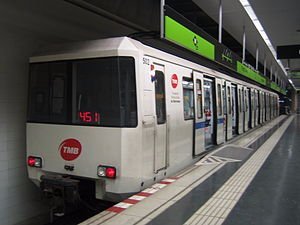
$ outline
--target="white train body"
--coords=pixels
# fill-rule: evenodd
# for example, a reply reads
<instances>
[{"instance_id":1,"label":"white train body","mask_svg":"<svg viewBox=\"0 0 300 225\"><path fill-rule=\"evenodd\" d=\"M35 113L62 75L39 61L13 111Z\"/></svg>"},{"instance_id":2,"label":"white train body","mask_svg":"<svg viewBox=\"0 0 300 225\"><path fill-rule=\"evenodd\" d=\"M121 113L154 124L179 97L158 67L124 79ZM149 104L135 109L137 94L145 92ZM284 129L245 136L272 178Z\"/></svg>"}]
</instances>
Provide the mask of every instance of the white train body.
<instances>
[{"instance_id":1,"label":"white train body","mask_svg":"<svg viewBox=\"0 0 300 225\"><path fill-rule=\"evenodd\" d=\"M216 71L144 45L137 41L124 37L100 40L67 46L63 49L30 58L32 69L31 81L33 83L46 73L51 77L50 86L50 91L43 92L42 85L36 87L31 83L29 98L29 113L27 125L27 154L29 162L28 171L30 179L40 186L43 177L63 177L70 176L76 179L88 179L95 182L95 196L100 199L120 199L131 193L138 192L161 179L172 175L196 161L211 145L219 144L232 138L233 134L239 134L278 115L277 95L254 85L236 79ZM120 90L117 97L107 95L107 99L100 96L101 101L111 105L111 101L122 102L116 111L99 106L97 110L80 111L86 96L79 91L74 90L75 85L79 90L81 83L87 82L92 90L96 90L93 84L81 78L90 70L85 70L85 63L92 59L104 59L113 59L112 67L106 71L114 71L118 64ZM114 92L113 80L104 85L100 79L102 95L110 91ZM61 67L41 66L60 62L67 63L65 71L73 75L61 75ZM112 120L103 125L101 121L116 113L122 119ZM123 83L130 85L135 88L123 94ZM113 179L102 176L99 166L111 175ZM122 78L130 80L130 73L134 73L134 81L123 82ZM59 115L57 123L54 118L67 108L65 117ZM133 66L130 70L125 65L127 60ZM47 117L40 116L37 112L47 112ZM82 90L88 93L89 87L82 85ZM103 62L103 67L109 67L110 61ZM121 110L129 104L134 105L129 109ZM52 68L50 76L45 68ZM236 89L238 94L229 94ZM71 88L64 90L67 83ZM67 76L72 77L72 81L67 80ZM107 171L105 168L116 169ZM52 114L48 114L51 107ZM68 95L73 96L67 100ZM114 57L120 57L115 61ZM39 74L35 71L43 71ZM109 123L115 124L109 127ZM83 75L79 74L82 69ZM64 107L65 102L68 106Z\"/></svg>"}]
</instances>

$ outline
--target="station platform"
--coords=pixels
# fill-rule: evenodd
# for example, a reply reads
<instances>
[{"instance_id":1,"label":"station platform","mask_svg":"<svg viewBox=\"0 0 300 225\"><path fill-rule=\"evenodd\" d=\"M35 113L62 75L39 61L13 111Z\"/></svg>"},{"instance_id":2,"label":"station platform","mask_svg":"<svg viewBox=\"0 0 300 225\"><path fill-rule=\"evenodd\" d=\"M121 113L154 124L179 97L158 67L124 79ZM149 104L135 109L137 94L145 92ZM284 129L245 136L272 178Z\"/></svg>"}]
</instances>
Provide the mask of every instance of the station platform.
<instances>
[{"instance_id":1,"label":"station platform","mask_svg":"<svg viewBox=\"0 0 300 225\"><path fill-rule=\"evenodd\" d=\"M144 224L151 225L179 225L183 224L190 225L195 224L208 225L248 225L252 224L259 225L291 225L300 224L300 197L299 193L300 183L300 178L297 174L300 168L300 115L293 115L289 116L281 116L259 128L240 136L211 152L194 165L174 177L167 178L118 204L81 223L81 225L96 225L100 224L111 225L128 225L133 224L140 225Z\"/></svg>"}]
</instances>

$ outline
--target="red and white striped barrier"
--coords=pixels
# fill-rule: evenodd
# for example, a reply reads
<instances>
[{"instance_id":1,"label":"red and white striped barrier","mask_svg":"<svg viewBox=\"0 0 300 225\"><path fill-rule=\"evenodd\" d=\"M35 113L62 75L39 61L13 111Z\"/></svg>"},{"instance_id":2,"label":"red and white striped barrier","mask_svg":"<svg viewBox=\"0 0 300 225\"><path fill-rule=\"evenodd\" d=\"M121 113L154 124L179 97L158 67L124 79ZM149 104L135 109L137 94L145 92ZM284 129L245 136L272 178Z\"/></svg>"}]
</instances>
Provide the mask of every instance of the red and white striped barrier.
<instances>
[{"instance_id":1,"label":"red and white striped barrier","mask_svg":"<svg viewBox=\"0 0 300 225\"><path fill-rule=\"evenodd\" d=\"M143 200L148 197L155 193L159 190L174 182L179 178L175 177L172 177L163 180L158 183L155 184L151 187L146 189L141 192L140 192L109 208L106 211L117 213L119 213L132 206Z\"/></svg>"}]
</instances>

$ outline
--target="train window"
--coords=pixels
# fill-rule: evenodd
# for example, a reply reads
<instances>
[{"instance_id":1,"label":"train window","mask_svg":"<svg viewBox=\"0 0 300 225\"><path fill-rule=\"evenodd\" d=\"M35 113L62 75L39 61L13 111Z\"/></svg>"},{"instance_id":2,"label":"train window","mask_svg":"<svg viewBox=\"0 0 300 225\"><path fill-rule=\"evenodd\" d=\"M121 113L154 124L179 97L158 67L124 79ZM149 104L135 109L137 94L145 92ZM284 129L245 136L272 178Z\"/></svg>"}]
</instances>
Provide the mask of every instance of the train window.
<instances>
[{"instance_id":1,"label":"train window","mask_svg":"<svg viewBox=\"0 0 300 225\"><path fill-rule=\"evenodd\" d=\"M76 93L75 97L76 99L76 115L73 115L76 124L85 124L118 127L133 127L137 125L136 116L136 100L134 62L133 58L125 57L103 58L76 61L74 64L74 77Z\"/></svg>"},{"instance_id":2,"label":"train window","mask_svg":"<svg viewBox=\"0 0 300 225\"><path fill-rule=\"evenodd\" d=\"M203 113L202 98L202 89L201 80L197 79L196 83L197 99L197 118L199 119L203 118Z\"/></svg>"},{"instance_id":3,"label":"train window","mask_svg":"<svg viewBox=\"0 0 300 225\"><path fill-rule=\"evenodd\" d=\"M38 122L64 124L91 125L96 126L127 127L135 127L137 124L137 112L135 74L134 61L133 57L108 57L103 58L76 60L72 60L60 62L51 62L31 64L30 69L29 96L28 121L33 122Z\"/></svg>"},{"instance_id":4,"label":"train window","mask_svg":"<svg viewBox=\"0 0 300 225\"><path fill-rule=\"evenodd\" d=\"M231 89L228 85L227 89L227 93L228 103L228 114L231 114L232 109L231 96Z\"/></svg>"},{"instance_id":5,"label":"train window","mask_svg":"<svg viewBox=\"0 0 300 225\"><path fill-rule=\"evenodd\" d=\"M217 98L217 102L218 114L220 117L222 114L222 98L221 89L221 85L219 84L217 84L217 96L218 94Z\"/></svg>"},{"instance_id":6,"label":"train window","mask_svg":"<svg viewBox=\"0 0 300 225\"><path fill-rule=\"evenodd\" d=\"M159 71L155 71L155 75L156 79L155 84L155 91L156 109L157 123L160 124L164 124L166 121L166 114L165 95L165 81L163 72Z\"/></svg>"},{"instance_id":7,"label":"train window","mask_svg":"<svg viewBox=\"0 0 300 225\"><path fill-rule=\"evenodd\" d=\"M182 80L183 88L183 99L184 115L184 119L186 120L195 118L194 117L194 97L193 84L192 79L183 77L183 82Z\"/></svg>"}]
</instances>

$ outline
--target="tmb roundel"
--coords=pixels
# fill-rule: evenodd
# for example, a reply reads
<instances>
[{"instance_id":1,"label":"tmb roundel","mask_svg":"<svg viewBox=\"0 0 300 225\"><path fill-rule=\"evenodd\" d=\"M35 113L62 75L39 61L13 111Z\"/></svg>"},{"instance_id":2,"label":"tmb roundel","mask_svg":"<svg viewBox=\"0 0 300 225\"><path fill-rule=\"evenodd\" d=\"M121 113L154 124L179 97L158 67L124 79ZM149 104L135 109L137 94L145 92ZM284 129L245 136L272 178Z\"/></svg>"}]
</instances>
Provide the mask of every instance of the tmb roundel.
<instances>
[{"instance_id":1,"label":"tmb roundel","mask_svg":"<svg viewBox=\"0 0 300 225\"><path fill-rule=\"evenodd\" d=\"M176 88L178 84L178 78L176 74L173 74L171 78L171 84L173 88Z\"/></svg>"},{"instance_id":2,"label":"tmb roundel","mask_svg":"<svg viewBox=\"0 0 300 225\"><path fill-rule=\"evenodd\" d=\"M59 151L62 158L67 161L71 161L76 159L77 158L78 158L81 153L82 148L81 144L78 140L74 139L70 138L72 139L67 139L62 142L59 147Z\"/></svg>"}]
</instances>

